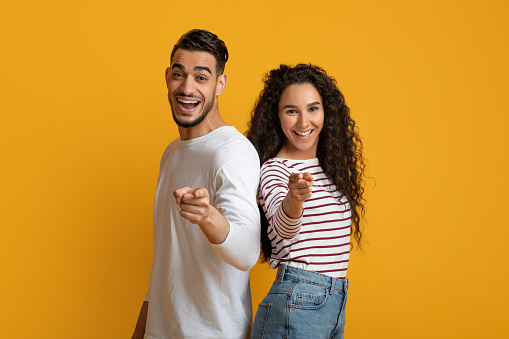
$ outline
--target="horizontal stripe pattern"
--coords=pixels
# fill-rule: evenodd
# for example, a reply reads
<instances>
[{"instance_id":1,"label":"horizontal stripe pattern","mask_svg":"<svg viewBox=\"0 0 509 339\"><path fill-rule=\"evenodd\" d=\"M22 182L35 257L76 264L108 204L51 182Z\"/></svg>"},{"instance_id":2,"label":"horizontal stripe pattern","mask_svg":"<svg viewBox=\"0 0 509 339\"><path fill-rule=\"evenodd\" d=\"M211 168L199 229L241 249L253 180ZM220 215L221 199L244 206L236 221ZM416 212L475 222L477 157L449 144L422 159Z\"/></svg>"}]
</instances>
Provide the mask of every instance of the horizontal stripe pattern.
<instances>
[{"instance_id":1,"label":"horizontal stripe pattern","mask_svg":"<svg viewBox=\"0 0 509 339\"><path fill-rule=\"evenodd\" d=\"M349 260L351 227L351 213L350 206L345 196L338 192L330 179L319 165L318 159L296 160L276 158L267 161L261 168L259 197L261 205L269 222L268 235L272 245L272 254L270 260L271 267L275 268L282 263L295 267L312 271L341 279L345 278ZM291 174L309 172L314 176L314 184L312 188L312 195L304 204L303 215L299 218L289 218L282 209L282 202L288 192L288 179Z\"/></svg>"}]
</instances>

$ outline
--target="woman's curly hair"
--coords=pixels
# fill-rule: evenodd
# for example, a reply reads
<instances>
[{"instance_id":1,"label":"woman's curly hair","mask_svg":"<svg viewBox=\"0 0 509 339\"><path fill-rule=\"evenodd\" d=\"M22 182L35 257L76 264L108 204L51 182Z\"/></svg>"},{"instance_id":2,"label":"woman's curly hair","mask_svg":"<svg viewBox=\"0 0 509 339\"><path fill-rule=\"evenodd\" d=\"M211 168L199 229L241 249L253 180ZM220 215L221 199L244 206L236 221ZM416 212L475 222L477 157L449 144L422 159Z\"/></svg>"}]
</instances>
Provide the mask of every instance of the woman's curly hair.
<instances>
[{"instance_id":1,"label":"woman's curly hair","mask_svg":"<svg viewBox=\"0 0 509 339\"><path fill-rule=\"evenodd\" d=\"M286 65L282 65L266 74L264 80L264 88L260 94L254 106L246 135L258 152L262 164L276 155L283 145L285 137L280 124L278 106L280 98L284 90L291 85L298 84L312 84L320 94L324 109L324 120L322 129L319 136L317 155L320 165L333 182L339 192L345 195L351 207L353 237L361 249L362 232L360 222L365 210L363 194L364 190L364 159L362 155L363 145L358 133L355 121L351 118L349 109L342 94L337 87L336 80L327 74L321 67L309 64L299 64L293 67ZM262 229L262 262L269 260L271 253L271 245L267 233L268 224L264 214L261 209Z\"/></svg>"}]
</instances>

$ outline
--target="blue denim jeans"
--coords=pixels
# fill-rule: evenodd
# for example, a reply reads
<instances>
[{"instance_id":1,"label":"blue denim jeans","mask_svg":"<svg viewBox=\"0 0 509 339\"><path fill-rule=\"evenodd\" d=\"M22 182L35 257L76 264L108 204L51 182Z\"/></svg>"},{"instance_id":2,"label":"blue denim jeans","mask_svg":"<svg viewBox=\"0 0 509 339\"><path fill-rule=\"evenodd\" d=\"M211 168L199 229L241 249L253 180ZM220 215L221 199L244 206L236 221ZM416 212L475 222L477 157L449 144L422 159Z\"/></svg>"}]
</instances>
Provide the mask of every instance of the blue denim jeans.
<instances>
[{"instance_id":1,"label":"blue denim jeans","mask_svg":"<svg viewBox=\"0 0 509 339\"><path fill-rule=\"evenodd\" d=\"M276 278L268 294L259 305L254 321L251 334L251 339L264 338L301 338L305 339L316 338L343 338L345 319L345 306L347 298L348 279L337 279L321 274L284 265L280 265Z\"/></svg>"}]
</instances>

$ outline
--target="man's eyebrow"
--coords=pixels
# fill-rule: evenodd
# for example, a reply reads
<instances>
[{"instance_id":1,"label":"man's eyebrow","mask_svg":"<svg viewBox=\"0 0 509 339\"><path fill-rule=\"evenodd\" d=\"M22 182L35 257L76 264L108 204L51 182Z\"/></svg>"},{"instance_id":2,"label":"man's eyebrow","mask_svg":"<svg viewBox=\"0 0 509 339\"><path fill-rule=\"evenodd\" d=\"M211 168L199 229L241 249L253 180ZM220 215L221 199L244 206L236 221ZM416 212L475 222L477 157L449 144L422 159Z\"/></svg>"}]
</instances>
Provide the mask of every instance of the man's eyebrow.
<instances>
[{"instance_id":1,"label":"man's eyebrow","mask_svg":"<svg viewBox=\"0 0 509 339\"><path fill-rule=\"evenodd\" d=\"M194 71L198 72L201 71L207 71L211 76L212 74L210 68L206 66L195 66L194 69Z\"/></svg>"},{"instance_id":2,"label":"man's eyebrow","mask_svg":"<svg viewBox=\"0 0 509 339\"><path fill-rule=\"evenodd\" d=\"M171 69L178 68L182 70L185 70L185 66L179 63L174 63L171 67Z\"/></svg>"},{"instance_id":3,"label":"man's eyebrow","mask_svg":"<svg viewBox=\"0 0 509 339\"><path fill-rule=\"evenodd\" d=\"M205 71L212 75L211 69L209 67L205 66L195 66L193 70L196 72ZM174 63L171 67L171 69L175 69L176 68L180 69L184 71L186 70L186 67L182 64L178 63Z\"/></svg>"}]
</instances>

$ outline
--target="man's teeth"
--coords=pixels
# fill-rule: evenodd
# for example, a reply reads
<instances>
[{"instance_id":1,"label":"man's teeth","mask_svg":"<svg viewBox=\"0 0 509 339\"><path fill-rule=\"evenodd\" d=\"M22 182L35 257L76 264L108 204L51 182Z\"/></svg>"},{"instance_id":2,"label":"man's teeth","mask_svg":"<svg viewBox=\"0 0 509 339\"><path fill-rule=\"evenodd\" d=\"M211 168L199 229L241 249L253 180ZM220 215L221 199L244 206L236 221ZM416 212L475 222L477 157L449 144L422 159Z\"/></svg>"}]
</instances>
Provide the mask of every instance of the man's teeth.
<instances>
[{"instance_id":1,"label":"man's teeth","mask_svg":"<svg viewBox=\"0 0 509 339\"><path fill-rule=\"evenodd\" d=\"M195 101L185 100L179 99L177 100L181 103L188 104L195 104L199 103L199 101Z\"/></svg>"},{"instance_id":2,"label":"man's teeth","mask_svg":"<svg viewBox=\"0 0 509 339\"><path fill-rule=\"evenodd\" d=\"M309 136L311 134L312 130L310 130L306 132L301 132L293 131L298 135L304 137Z\"/></svg>"}]
</instances>

